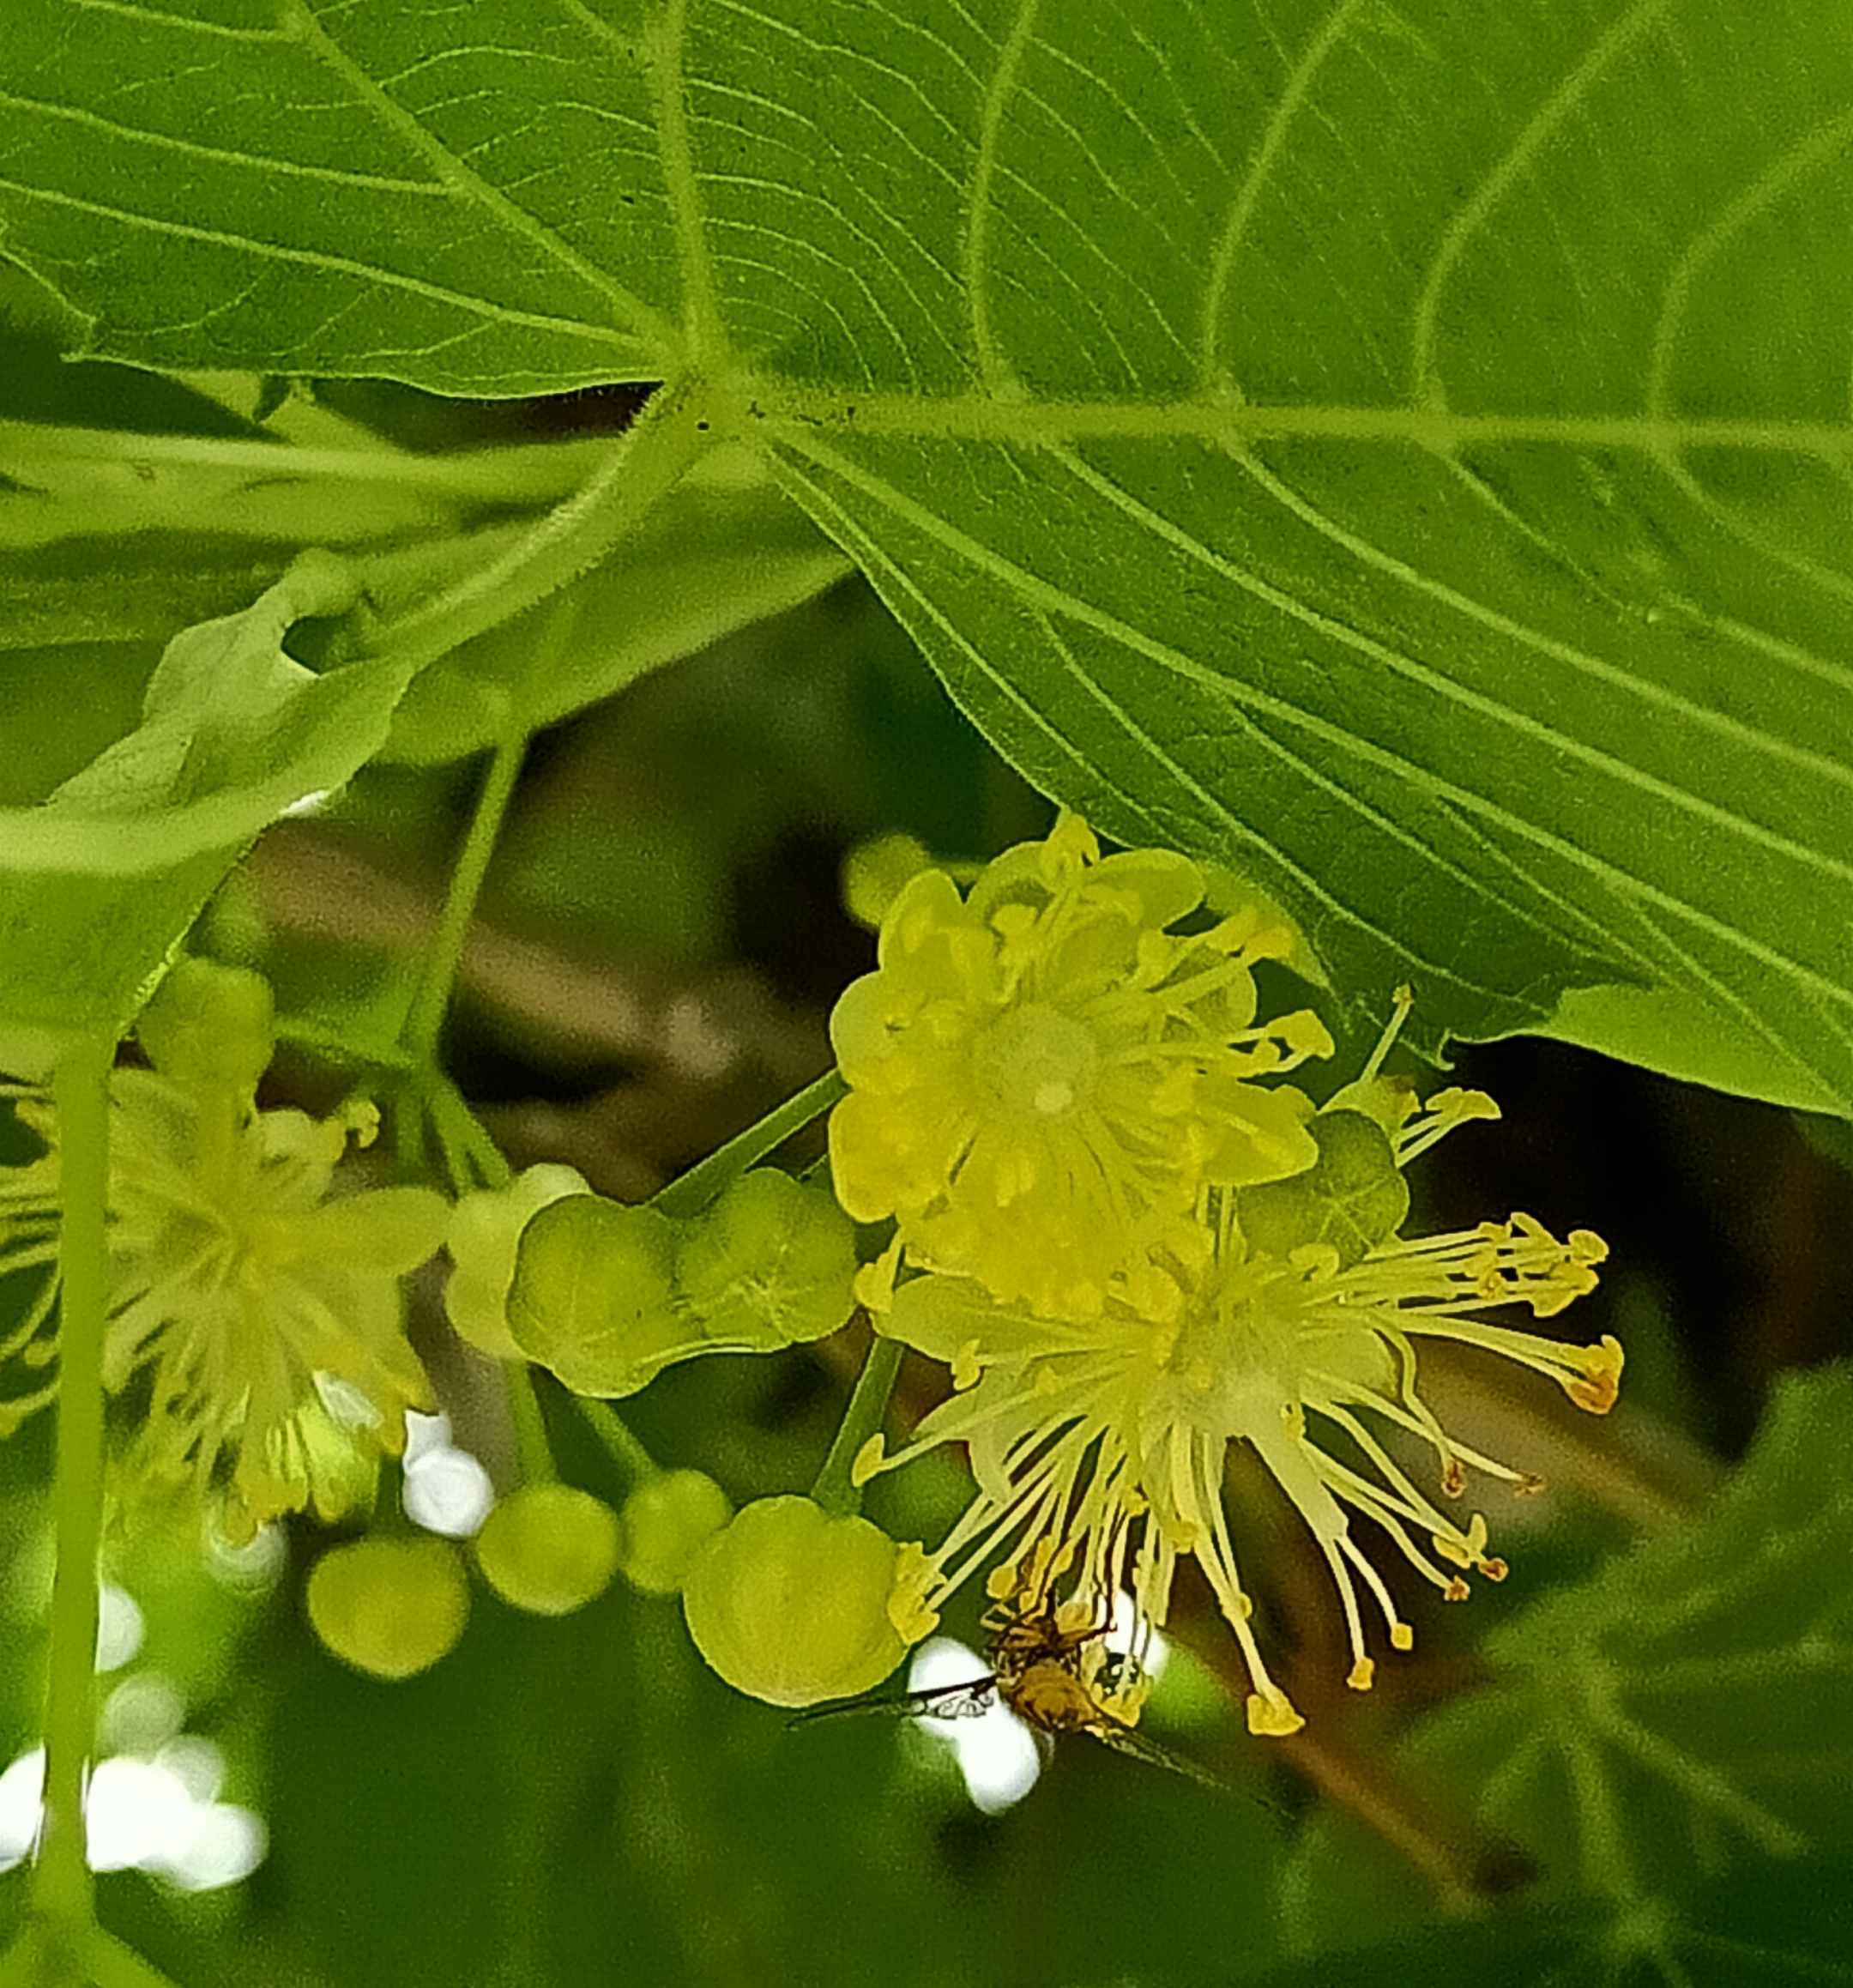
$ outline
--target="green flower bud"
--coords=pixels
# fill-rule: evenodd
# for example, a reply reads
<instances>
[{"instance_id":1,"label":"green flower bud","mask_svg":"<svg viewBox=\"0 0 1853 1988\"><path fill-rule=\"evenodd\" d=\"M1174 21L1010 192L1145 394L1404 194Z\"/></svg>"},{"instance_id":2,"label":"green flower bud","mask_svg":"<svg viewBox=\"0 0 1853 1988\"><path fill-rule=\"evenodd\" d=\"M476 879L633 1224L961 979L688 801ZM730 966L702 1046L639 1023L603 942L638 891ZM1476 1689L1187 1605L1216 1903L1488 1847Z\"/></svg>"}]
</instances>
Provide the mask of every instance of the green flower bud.
<instances>
[{"instance_id":1,"label":"green flower bud","mask_svg":"<svg viewBox=\"0 0 1853 1988\"><path fill-rule=\"evenodd\" d=\"M770 1351L826 1336L844 1324L854 1304L853 1284L858 1266L853 1224L831 1194L804 1186L776 1168L758 1168L742 1174L704 1213L685 1225L677 1244L676 1281L685 1305L709 1338L753 1351Z\"/></svg>"},{"instance_id":2,"label":"green flower bud","mask_svg":"<svg viewBox=\"0 0 1853 1988\"><path fill-rule=\"evenodd\" d=\"M254 971L184 956L173 965L136 1023L136 1035L143 1049L160 1075L190 1091L229 1092L248 1102L271 1059L274 1047L274 1002L269 983Z\"/></svg>"},{"instance_id":3,"label":"green flower bud","mask_svg":"<svg viewBox=\"0 0 1853 1988\"><path fill-rule=\"evenodd\" d=\"M933 867L933 857L924 843L911 835L896 832L866 840L852 849L843 862L841 879L842 897L850 916L871 931L878 931L892 903L917 873Z\"/></svg>"},{"instance_id":4,"label":"green flower bud","mask_svg":"<svg viewBox=\"0 0 1853 1988\"><path fill-rule=\"evenodd\" d=\"M492 1587L510 1604L534 1614L557 1616L570 1613L593 1600L608 1586L619 1562L619 1519L608 1505L586 1491L556 1481L525 1485L497 1506L474 1541L478 1563Z\"/></svg>"},{"instance_id":5,"label":"green flower bud","mask_svg":"<svg viewBox=\"0 0 1853 1988\"><path fill-rule=\"evenodd\" d=\"M729 1521L732 1508L721 1487L703 1471L684 1469L659 1473L648 1479L630 1496L619 1514L618 1567L630 1584L646 1593L669 1594L680 1591L690 1566L706 1543Z\"/></svg>"},{"instance_id":6,"label":"green flower bud","mask_svg":"<svg viewBox=\"0 0 1853 1988\"><path fill-rule=\"evenodd\" d=\"M674 1359L703 1349L703 1342L677 1310L672 1273L675 1225L660 1212L588 1194L567 1196L539 1211L522 1234L506 1313L510 1332L524 1355L552 1370L566 1387L581 1394L613 1398L636 1393Z\"/></svg>"},{"instance_id":7,"label":"green flower bud","mask_svg":"<svg viewBox=\"0 0 1853 1988\"><path fill-rule=\"evenodd\" d=\"M808 1497L779 1496L751 1503L703 1548L685 1580L683 1599L690 1634L708 1665L735 1689L773 1704L795 1707L866 1691L890 1673L905 1653L889 1610L904 1550L872 1523L858 1516L831 1517Z\"/></svg>"},{"instance_id":8,"label":"green flower bud","mask_svg":"<svg viewBox=\"0 0 1853 1988\"><path fill-rule=\"evenodd\" d=\"M504 1188L466 1193L451 1212L446 1241L454 1266L445 1290L445 1309L459 1336L479 1351L495 1358L517 1360L525 1357L508 1328L507 1307L522 1234L529 1219L543 1207L569 1195L589 1193L589 1186L575 1169L553 1163L528 1167Z\"/></svg>"},{"instance_id":9,"label":"green flower bud","mask_svg":"<svg viewBox=\"0 0 1853 1988\"><path fill-rule=\"evenodd\" d=\"M1317 1242L1335 1248L1342 1266L1360 1262L1373 1247L1394 1236L1409 1212L1409 1194L1389 1139L1376 1121L1354 1110L1327 1109L1307 1125L1319 1149L1317 1163L1297 1176L1240 1189L1236 1202L1242 1234L1251 1250L1285 1260L1295 1248Z\"/></svg>"},{"instance_id":10,"label":"green flower bud","mask_svg":"<svg viewBox=\"0 0 1853 1988\"><path fill-rule=\"evenodd\" d=\"M399 1681L428 1669L452 1650L462 1634L468 1611L468 1586L459 1554L450 1542L426 1536L413 1538L371 1538L334 1548L318 1560L308 1578L306 1603L310 1621L321 1641L331 1653L359 1671L383 1680Z\"/></svg>"}]
</instances>

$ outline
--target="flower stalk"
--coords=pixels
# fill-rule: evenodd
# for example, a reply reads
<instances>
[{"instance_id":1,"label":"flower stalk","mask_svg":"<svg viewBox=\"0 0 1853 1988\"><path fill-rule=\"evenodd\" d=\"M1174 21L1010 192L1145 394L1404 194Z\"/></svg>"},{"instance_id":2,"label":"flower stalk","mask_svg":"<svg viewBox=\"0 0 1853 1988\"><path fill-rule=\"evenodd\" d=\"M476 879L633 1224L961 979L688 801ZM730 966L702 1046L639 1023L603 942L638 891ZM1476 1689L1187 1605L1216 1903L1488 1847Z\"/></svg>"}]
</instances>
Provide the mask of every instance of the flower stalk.
<instances>
[{"instance_id":1,"label":"flower stalk","mask_svg":"<svg viewBox=\"0 0 1853 1988\"><path fill-rule=\"evenodd\" d=\"M898 1341L876 1336L872 1344L838 1430L810 1494L813 1501L832 1517L859 1514L861 1506L861 1487L854 1472L858 1456L879 1431L899 1369L903 1348Z\"/></svg>"},{"instance_id":2,"label":"flower stalk","mask_svg":"<svg viewBox=\"0 0 1853 1988\"><path fill-rule=\"evenodd\" d=\"M49 1937L77 1940L94 1923L94 1887L87 1859L83 1802L96 1731L95 1657L100 1609L100 1560L105 1492L104 1350L109 1313L107 1218L109 1169L109 1079L114 1044L87 1038L71 1046L57 1066L55 1082L61 1134L60 1369L55 1485L56 1550L47 1668L44 1820L33 1888L33 1908Z\"/></svg>"}]
</instances>

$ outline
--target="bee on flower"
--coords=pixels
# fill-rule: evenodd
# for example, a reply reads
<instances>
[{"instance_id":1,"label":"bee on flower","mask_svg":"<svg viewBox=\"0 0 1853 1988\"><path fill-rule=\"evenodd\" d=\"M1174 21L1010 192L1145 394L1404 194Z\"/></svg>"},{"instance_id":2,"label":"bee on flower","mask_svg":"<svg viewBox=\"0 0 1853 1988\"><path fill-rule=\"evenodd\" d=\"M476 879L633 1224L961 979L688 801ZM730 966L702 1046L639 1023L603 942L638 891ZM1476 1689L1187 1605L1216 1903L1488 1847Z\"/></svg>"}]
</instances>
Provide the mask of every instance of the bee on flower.
<instances>
[{"instance_id":1,"label":"bee on flower","mask_svg":"<svg viewBox=\"0 0 1853 1988\"><path fill-rule=\"evenodd\" d=\"M1263 1658L1222 1491L1231 1446L1247 1444L1293 1503L1319 1545L1345 1615L1355 1689L1372 1683L1367 1609L1394 1650L1413 1641L1385 1579L1352 1532L1361 1516L1448 1598L1465 1597L1469 1574L1502 1579L1482 1516L1458 1511L1471 1471L1528 1489L1532 1480L1450 1437L1417 1392L1417 1347L1423 1338L1461 1341L1533 1367L1596 1414L1615 1401L1622 1357L1616 1341L1568 1345L1488 1317L1513 1306L1548 1319L1594 1286L1605 1244L1584 1230L1560 1241L1527 1215L1438 1236L1407 1238L1404 1167L1459 1123L1498 1114L1484 1094L1451 1089L1419 1103L1410 1086L1378 1073L1408 999L1364 1073L1319 1109L1275 1078L1321 1043L1309 1016L1258 1024L1249 959L1281 954L1289 943L1236 917L1194 940L1164 933L1192 897L1175 858L1105 858L1069 817L1046 843L1001 857L963 907L945 879L909 887L884 927L881 972L846 993L836 1033L851 1092L831 1129L851 1213L893 1212L896 1242L861 1287L880 1332L949 1365L955 1391L892 1456L874 1437L857 1461L858 1483L945 1441L967 1446L977 1494L941 1544L911 1565L905 1641L928 1633L946 1596L988 1562L995 1598L1033 1591L1076 1621L1103 1610L1125 1587L1143 1624L1163 1624L1179 1561L1197 1558L1250 1671L1250 1730L1284 1736L1303 1722ZM1416 1438L1434 1456L1439 1504L1385 1447L1385 1430Z\"/></svg>"},{"instance_id":2,"label":"bee on flower","mask_svg":"<svg viewBox=\"0 0 1853 1988\"><path fill-rule=\"evenodd\" d=\"M800 1712L794 1724L873 1714L950 1721L981 1717L1000 1704L1042 1739L1081 1732L1120 1753L1182 1776L1224 1795L1234 1792L1217 1777L1138 1731L1136 1723L1149 1689L1150 1623L1133 1622L1134 1648L1122 1652L1108 1648L1111 1614L1048 1598L1052 1581L1065 1571L1071 1551L1047 1538L1027 1557L1016 1589L986 1616L989 1674L963 1683L930 1686L896 1696L868 1697Z\"/></svg>"}]
</instances>

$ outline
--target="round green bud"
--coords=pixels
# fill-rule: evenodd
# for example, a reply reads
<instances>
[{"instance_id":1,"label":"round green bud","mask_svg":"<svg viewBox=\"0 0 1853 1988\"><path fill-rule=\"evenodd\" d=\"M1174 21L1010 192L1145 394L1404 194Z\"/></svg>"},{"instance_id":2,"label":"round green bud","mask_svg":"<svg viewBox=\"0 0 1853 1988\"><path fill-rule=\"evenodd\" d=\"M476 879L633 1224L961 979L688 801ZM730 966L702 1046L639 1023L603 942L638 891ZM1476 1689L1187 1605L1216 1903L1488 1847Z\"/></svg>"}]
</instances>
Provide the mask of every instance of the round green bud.
<instances>
[{"instance_id":1,"label":"round green bud","mask_svg":"<svg viewBox=\"0 0 1853 1988\"><path fill-rule=\"evenodd\" d=\"M445 1241L454 1266L444 1296L446 1311L459 1336L480 1351L498 1359L520 1359L525 1357L508 1328L507 1304L522 1231L532 1216L557 1199L591 1192L583 1176L569 1166L543 1163L527 1168L504 1188L468 1192L459 1197L451 1212Z\"/></svg>"},{"instance_id":2,"label":"round green bud","mask_svg":"<svg viewBox=\"0 0 1853 1988\"><path fill-rule=\"evenodd\" d=\"M136 1037L160 1074L188 1090L231 1093L248 1102L270 1060L274 1048L274 1000L269 982L254 971L193 957L183 957L172 967L136 1023Z\"/></svg>"},{"instance_id":3,"label":"round green bud","mask_svg":"<svg viewBox=\"0 0 1853 1988\"><path fill-rule=\"evenodd\" d=\"M842 901L850 916L871 931L879 931L889 908L916 874L933 867L933 858L925 844L911 835L896 832L866 840L852 849L843 862L841 880Z\"/></svg>"},{"instance_id":4,"label":"round green bud","mask_svg":"<svg viewBox=\"0 0 1853 1988\"><path fill-rule=\"evenodd\" d=\"M576 1194L554 1201L533 1217L522 1233L505 1312L510 1332L523 1355L550 1369L569 1389L585 1395L619 1398L638 1391L675 1359L703 1350L703 1341L679 1310L673 1279L675 1224L653 1208L622 1205L593 1194Z\"/></svg>"},{"instance_id":5,"label":"round green bud","mask_svg":"<svg viewBox=\"0 0 1853 1988\"><path fill-rule=\"evenodd\" d=\"M453 1648L462 1634L468 1611L468 1583L457 1550L447 1540L425 1536L413 1538L371 1538L335 1547L319 1558L309 1577L305 1600L310 1621L321 1641L335 1655L369 1677L399 1681L430 1668Z\"/></svg>"},{"instance_id":6,"label":"round green bud","mask_svg":"<svg viewBox=\"0 0 1853 1988\"><path fill-rule=\"evenodd\" d=\"M770 1351L827 1336L845 1323L854 1306L854 1282L858 1268L854 1226L831 1193L803 1185L775 1167L751 1168L734 1180L712 1205L683 1226L677 1242L676 1282L685 1306L709 1338L746 1350Z\"/></svg>"},{"instance_id":7,"label":"round green bud","mask_svg":"<svg viewBox=\"0 0 1853 1988\"><path fill-rule=\"evenodd\" d=\"M788 1496L749 1504L701 1550L685 1580L682 1595L690 1635L709 1665L736 1689L776 1705L794 1708L867 1690L890 1673L905 1652L889 1611L902 1549L866 1519L831 1516L808 1498Z\"/></svg>"},{"instance_id":8,"label":"round green bud","mask_svg":"<svg viewBox=\"0 0 1853 1988\"><path fill-rule=\"evenodd\" d=\"M732 1508L726 1494L714 1479L699 1471L683 1469L656 1473L638 1487L625 1502L619 1514L618 1568L633 1586L649 1594L670 1594L679 1591L692 1562L708 1541L728 1522Z\"/></svg>"},{"instance_id":9,"label":"round green bud","mask_svg":"<svg viewBox=\"0 0 1853 1988\"><path fill-rule=\"evenodd\" d=\"M555 1481L525 1485L498 1505L475 1537L474 1548L479 1566L491 1586L510 1604L534 1614L557 1616L573 1612L597 1597L610 1584L619 1560L619 1519L608 1505L586 1491Z\"/></svg>"}]
</instances>

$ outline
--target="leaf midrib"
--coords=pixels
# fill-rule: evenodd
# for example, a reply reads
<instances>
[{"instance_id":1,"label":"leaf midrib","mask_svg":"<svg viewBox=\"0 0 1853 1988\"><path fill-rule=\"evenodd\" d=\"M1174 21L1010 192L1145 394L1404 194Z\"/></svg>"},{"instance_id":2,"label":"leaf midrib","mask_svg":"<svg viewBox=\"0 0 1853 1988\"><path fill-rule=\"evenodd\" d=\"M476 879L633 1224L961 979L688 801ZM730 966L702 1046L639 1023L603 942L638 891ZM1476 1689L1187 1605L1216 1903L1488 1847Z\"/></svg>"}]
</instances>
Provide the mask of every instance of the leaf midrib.
<instances>
[{"instance_id":1,"label":"leaf midrib","mask_svg":"<svg viewBox=\"0 0 1853 1988\"><path fill-rule=\"evenodd\" d=\"M1409 444L1446 457L1466 449L1510 444L1543 444L1639 453L1665 461L1701 448L1758 450L1853 466L1853 422L1662 416L1463 412L1418 405L1249 402L1230 395L1147 400L1004 399L980 394L914 395L811 384L744 370L714 381L717 405L731 405L743 436L762 423L801 431L825 428L918 440L959 440L1032 444L1075 441L1192 439L1232 444L1286 438Z\"/></svg>"}]
</instances>

